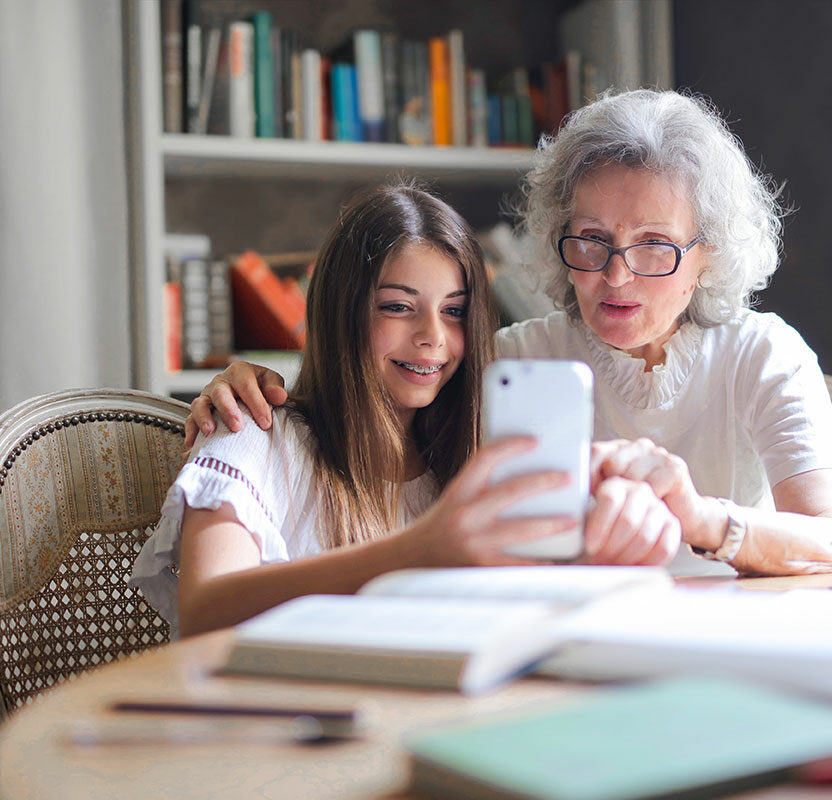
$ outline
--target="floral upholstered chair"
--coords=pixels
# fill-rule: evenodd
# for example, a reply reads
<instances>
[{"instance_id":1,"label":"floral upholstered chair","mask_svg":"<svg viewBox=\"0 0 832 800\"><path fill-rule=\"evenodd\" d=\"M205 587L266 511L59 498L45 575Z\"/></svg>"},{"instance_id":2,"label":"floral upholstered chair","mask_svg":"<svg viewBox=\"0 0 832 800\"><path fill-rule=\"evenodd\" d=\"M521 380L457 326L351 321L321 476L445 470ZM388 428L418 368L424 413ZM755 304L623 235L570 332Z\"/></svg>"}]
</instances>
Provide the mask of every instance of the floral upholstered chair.
<instances>
[{"instance_id":1,"label":"floral upholstered chair","mask_svg":"<svg viewBox=\"0 0 832 800\"><path fill-rule=\"evenodd\" d=\"M159 519L162 502L184 459L184 422L189 406L172 399L136 391L101 389L59 392L28 400L0 415L0 717L34 698L44 689L92 667L169 640L168 626L127 583L135 556Z\"/></svg>"}]
</instances>

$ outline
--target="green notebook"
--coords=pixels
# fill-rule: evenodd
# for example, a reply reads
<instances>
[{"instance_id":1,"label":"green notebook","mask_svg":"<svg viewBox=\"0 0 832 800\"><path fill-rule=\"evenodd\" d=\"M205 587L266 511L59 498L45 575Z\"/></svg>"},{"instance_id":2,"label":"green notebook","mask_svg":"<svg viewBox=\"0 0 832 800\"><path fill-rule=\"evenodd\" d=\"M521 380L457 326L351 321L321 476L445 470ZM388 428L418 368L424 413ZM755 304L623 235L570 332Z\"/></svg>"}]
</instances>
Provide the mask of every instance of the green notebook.
<instances>
[{"instance_id":1,"label":"green notebook","mask_svg":"<svg viewBox=\"0 0 832 800\"><path fill-rule=\"evenodd\" d=\"M413 787L431 797L544 798L555 800L624 800L628 798L707 798L788 779L791 767L832 754L832 704L720 679L683 678L646 684L603 689L571 704L547 710L460 723L412 734L404 743L411 756Z\"/></svg>"}]
</instances>

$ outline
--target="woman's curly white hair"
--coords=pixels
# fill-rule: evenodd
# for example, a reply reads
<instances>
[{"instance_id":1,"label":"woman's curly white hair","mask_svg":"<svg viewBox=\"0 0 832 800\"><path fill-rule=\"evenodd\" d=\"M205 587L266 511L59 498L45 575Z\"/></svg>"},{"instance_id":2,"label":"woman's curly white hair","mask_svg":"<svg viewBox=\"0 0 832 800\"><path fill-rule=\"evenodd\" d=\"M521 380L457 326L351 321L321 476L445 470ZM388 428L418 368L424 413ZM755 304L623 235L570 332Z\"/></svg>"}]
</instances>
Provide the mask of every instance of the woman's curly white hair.
<instances>
[{"instance_id":1,"label":"woman's curly white hair","mask_svg":"<svg viewBox=\"0 0 832 800\"><path fill-rule=\"evenodd\" d=\"M574 290L568 279L569 271L557 254L556 241L565 231L573 210L574 192L579 179L594 168L611 163L647 170L678 180L688 194L704 245L708 248L707 267L687 309L687 316L702 327L712 326L728 320L751 303L753 293L764 288L777 267L780 253L783 210L778 201L779 189L750 162L742 146L712 104L698 96L644 89L620 93L606 92L590 104L570 115L556 136L541 138L532 168L524 179L522 216L526 228L539 245L536 257L549 296L575 319L581 317Z\"/></svg>"}]
</instances>

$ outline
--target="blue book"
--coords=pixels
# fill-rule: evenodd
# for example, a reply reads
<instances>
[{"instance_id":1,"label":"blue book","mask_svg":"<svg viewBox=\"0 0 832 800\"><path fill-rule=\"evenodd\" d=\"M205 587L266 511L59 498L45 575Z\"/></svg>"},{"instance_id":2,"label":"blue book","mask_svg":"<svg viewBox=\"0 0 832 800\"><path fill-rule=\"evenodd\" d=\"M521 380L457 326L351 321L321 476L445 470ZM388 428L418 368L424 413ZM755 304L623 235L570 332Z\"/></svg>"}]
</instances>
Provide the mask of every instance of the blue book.
<instances>
[{"instance_id":1,"label":"blue book","mask_svg":"<svg viewBox=\"0 0 832 800\"><path fill-rule=\"evenodd\" d=\"M355 87L355 70L352 65L343 63L333 63L331 70L331 78L334 139L338 141L356 141L354 85Z\"/></svg>"},{"instance_id":2,"label":"blue book","mask_svg":"<svg viewBox=\"0 0 832 800\"><path fill-rule=\"evenodd\" d=\"M490 93L487 97L487 120L488 142L490 146L499 145L503 143L502 130L502 106L500 96Z\"/></svg>"}]
</instances>

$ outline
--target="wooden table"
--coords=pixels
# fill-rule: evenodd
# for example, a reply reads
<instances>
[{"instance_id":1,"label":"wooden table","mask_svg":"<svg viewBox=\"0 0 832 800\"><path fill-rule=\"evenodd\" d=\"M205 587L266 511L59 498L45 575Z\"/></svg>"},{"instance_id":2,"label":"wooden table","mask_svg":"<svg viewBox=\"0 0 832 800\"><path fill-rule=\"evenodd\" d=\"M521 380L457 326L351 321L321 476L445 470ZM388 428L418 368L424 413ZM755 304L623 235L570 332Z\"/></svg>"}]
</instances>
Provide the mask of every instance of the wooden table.
<instances>
[{"instance_id":1,"label":"wooden table","mask_svg":"<svg viewBox=\"0 0 832 800\"><path fill-rule=\"evenodd\" d=\"M448 719L569 702L580 694L595 691L593 687L530 677L485 697L467 698L448 692L398 689L347 684L217 677L211 673L223 660L232 636L228 630L180 642L96 670L49 692L42 701L17 712L0 729L0 797L18 800L141 798L147 800L196 797L271 798L282 800L324 798L405 798L408 766L399 741L408 730ZM303 702L324 707L355 704L367 712L369 724L364 738L336 743L302 745L288 739L274 743L147 744L86 746L67 744L62 739L75 721L105 721L116 716L106 709L111 702L125 698L245 702L293 706ZM741 796L769 800L832 797L832 787L786 785ZM742 581L741 586L777 589L796 586L832 587L832 575L797 579Z\"/></svg>"}]
</instances>

